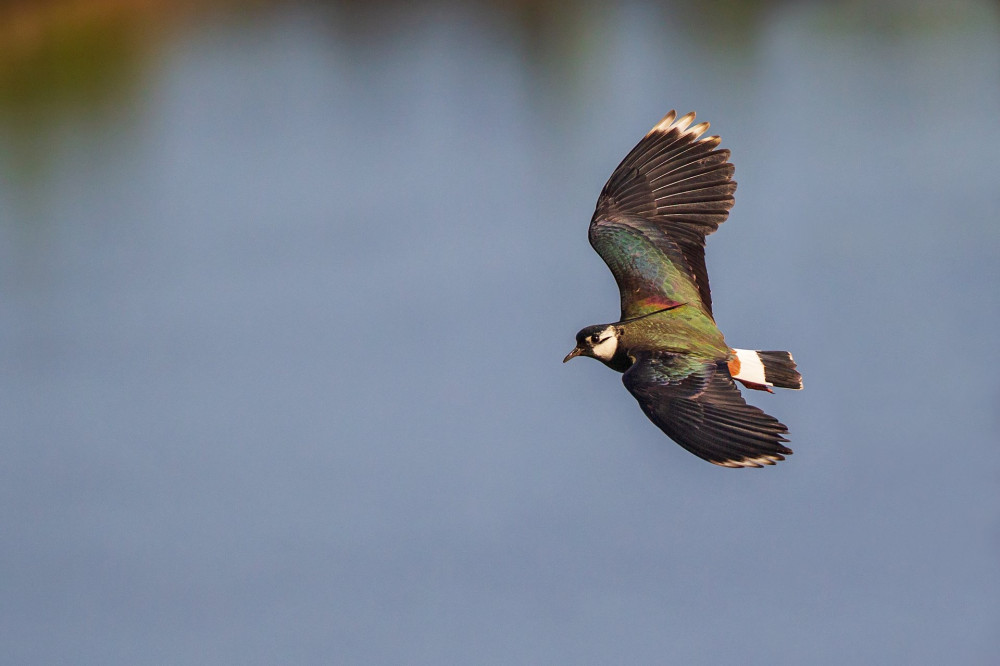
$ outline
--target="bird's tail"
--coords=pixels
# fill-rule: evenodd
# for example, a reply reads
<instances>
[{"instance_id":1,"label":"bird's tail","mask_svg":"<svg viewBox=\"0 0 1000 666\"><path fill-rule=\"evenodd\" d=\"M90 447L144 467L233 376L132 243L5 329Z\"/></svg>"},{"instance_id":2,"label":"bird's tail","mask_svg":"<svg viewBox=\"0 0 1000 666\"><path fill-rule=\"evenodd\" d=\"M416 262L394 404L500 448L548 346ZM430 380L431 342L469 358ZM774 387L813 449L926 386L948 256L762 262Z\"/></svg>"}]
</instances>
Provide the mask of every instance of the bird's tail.
<instances>
[{"instance_id":1,"label":"bird's tail","mask_svg":"<svg viewBox=\"0 0 1000 666\"><path fill-rule=\"evenodd\" d=\"M802 378L790 353L786 351L761 351L733 349L733 357L728 363L731 376L749 388L770 391L770 387L802 389Z\"/></svg>"}]
</instances>

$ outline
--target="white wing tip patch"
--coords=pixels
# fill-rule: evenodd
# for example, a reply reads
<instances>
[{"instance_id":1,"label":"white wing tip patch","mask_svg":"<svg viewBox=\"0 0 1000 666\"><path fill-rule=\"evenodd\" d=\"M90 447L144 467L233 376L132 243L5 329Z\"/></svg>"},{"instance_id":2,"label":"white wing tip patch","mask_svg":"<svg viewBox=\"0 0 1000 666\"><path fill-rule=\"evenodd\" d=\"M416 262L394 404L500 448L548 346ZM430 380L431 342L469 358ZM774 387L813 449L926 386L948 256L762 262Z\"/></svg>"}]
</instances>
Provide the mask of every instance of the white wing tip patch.
<instances>
[{"instance_id":1,"label":"white wing tip patch","mask_svg":"<svg viewBox=\"0 0 1000 666\"><path fill-rule=\"evenodd\" d=\"M695 112L689 112L680 118L674 123L673 127L679 130L683 134L690 124L695 118L696 115Z\"/></svg>"},{"instance_id":2,"label":"white wing tip patch","mask_svg":"<svg viewBox=\"0 0 1000 666\"><path fill-rule=\"evenodd\" d=\"M693 139L696 139L703 135L710 127L710 123L706 122L702 122L697 124L690 127L686 132L686 134L691 135Z\"/></svg>"},{"instance_id":3,"label":"white wing tip patch","mask_svg":"<svg viewBox=\"0 0 1000 666\"><path fill-rule=\"evenodd\" d=\"M746 458L738 460L712 461L718 465L730 468L741 468L752 467L759 468L765 465L774 465L784 458L774 457L776 456L762 456L754 458Z\"/></svg>"},{"instance_id":4,"label":"white wing tip patch","mask_svg":"<svg viewBox=\"0 0 1000 666\"><path fill-rule=\"evenodd\" d=\"M676 117L676 113L675 110L670 110L647 134L647 136L655 132L668 132Z\"/></svg>"},{"instance_id":5,"label":"white wing tip patch","mask_svg":"<svg viewBox=\"0 0 1000 666\"><path fill-rule=\"evenodd\" d=\"M666 133L676 129L680 135L690 135L695 139L703 135L710 128L710 123L706 122L702 122L692 126L689 126L696 116L696 112L690 112L677 119L676 111L672 110L667 114L648 132L646 136L656 133ZM717 137L709 137L702 140L709 140Z\"/></svg>"}]
</instances>

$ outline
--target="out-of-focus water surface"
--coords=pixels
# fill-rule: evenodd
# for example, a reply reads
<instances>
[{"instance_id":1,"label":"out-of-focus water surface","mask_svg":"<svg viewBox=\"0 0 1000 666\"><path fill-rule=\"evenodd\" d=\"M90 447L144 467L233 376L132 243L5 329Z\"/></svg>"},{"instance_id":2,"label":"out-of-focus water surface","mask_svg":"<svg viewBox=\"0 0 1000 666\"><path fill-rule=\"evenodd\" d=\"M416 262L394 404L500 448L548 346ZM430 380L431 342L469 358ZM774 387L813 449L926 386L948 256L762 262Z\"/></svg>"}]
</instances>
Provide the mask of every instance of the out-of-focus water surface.
<instances>
[{"instance_id":1,"label":"out-of-focus water surface","mask_svg":"<svg viewBox=\"0 0 1000 666\"><path fill-rule=\"evenodd\" d=\"M652 663L703 664L991 663L1000 646L1000 382L995 366L1000 314L1000 7L995 3L708 3L519 5L190 4L79 0L0 5L0 661L7 663ZM585 239L599 189L621 157L668 109L697 110L732 151L740 188L733 214L707 247L718 321L734 346L793 350L807 390L751 397L790 426L795 455L774 469L733 471L708 465L671 443L645 419L614 373L589 360L560 365L577 329L618 315L614 281Z\"/></svg>"}]
</instances>

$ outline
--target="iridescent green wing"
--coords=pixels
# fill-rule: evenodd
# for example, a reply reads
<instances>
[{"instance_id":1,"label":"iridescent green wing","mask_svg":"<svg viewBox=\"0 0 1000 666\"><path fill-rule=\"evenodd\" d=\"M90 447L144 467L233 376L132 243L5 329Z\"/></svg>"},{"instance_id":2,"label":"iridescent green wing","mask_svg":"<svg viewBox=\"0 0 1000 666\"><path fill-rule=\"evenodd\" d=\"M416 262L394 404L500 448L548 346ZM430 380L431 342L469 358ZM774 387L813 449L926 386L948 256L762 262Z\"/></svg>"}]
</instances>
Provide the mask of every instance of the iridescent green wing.
<instances>
[{"instance_id":1,"label":"iridescent green wing","mask_svg":"<svg viewBox=\"0 0 1000 666\"><path fill-rule=\"evenodd\" d=\"M641 316L676 303L701 304L706 313L712 314L711 295L704 257L704 239L726 220L733 203L736 184L732 179L734 168L728 161L729 151L718 147L720 140L717 136L698 139L708 128L708 122L688 127L694 118L693 112L675 121L676 114L672 111L645 136L616 169L602 191L589 230L590 243L612 270L621 292L622 319Z\"/></svg>"},{"instance_id":2,"label":"iridescent green wing","mask_svg":"<svg viewBox=\"0 0 1000 666\"><path fill-rule=\"evenodd\" d=\"M623 382L649 419L673 440L692 453L712 463L728 467L757 467L774 464L793 452L782 444L786 442L787 427L761 410L746 403L731 377L725 362L705 361L688 355L663 352L645 352L637 355L636 362L623 374Z\"/></svg>"},{"instance_id":3,"label":"iridescent green wing","mask_svg":"<svg viewBox=\"0 0 1000 666\"><path fill-rule=\"evenodd\" d=\"M621 294L621 320L627 320L680 304L701 305L703 300L683 252L679 246L657 226L638 216L616 215L591 224L589 236L590 242L610 268L616 279Z\"/></svg>"}]
</instances>

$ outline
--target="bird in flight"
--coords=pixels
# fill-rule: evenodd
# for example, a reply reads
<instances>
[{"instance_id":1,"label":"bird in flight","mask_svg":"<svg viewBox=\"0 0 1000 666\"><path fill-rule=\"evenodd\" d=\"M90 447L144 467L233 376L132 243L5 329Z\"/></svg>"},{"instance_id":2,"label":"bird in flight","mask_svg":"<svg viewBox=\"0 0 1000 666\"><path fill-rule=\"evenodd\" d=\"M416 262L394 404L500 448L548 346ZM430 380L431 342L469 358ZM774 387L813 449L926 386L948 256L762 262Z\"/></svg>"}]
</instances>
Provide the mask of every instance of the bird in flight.
<instances>
[{"instance_id":1,"label":"bird in flight","mask_svg":"<svg viewBox=\"0 0 1000 666\"><path fill-rule=\"evenodd\" d=\"M719 136L702 137L710 123L693 124L694 112L679 118L671 111L645 135L615 170L601 192L589 229L589 242L613 272L622 299L619 321L585 327L576 335L576 346L563 360L587 355L624 374L621 380L649 419L673 440L692 453L712 463L728 467L760 467L774 464L793 452L784 445L788 428L771 416L745 402L734 380L751 389L773 392L772 387L800 389L803 383L790 353L783 351L759 351L730 348L715 322L704 254L704 241L729 215L737 185L727 149L719 149Z\"/></svg>"}]
</instances>

